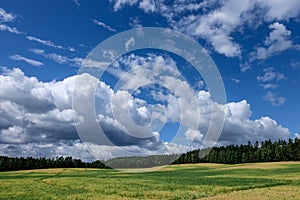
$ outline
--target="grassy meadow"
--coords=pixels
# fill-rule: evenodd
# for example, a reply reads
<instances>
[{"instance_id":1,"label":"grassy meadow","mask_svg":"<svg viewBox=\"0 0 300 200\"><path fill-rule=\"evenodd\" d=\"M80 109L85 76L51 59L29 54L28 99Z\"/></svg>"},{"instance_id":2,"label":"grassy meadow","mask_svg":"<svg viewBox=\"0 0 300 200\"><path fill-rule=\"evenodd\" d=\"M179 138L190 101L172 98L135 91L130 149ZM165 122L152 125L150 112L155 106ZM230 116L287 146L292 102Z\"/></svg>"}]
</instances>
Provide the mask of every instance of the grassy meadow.
<instances>
[{"instance_id":1,"label":"grassy meadow","mask_svg":"<svg viewBox=\"0 0 300 200\"><path fill-rule=\"evenodd\" d=\"M0 199L18 199L22 200L27 199L244 199L300 199L300 162L279 162L277 163L267 163L245 164L232 165L218 164L194 164L176 165L168 166L158 171L143 173L127 173L111 169L47 169L9 172L0 172Z\"/></svg>"}]
</instances>

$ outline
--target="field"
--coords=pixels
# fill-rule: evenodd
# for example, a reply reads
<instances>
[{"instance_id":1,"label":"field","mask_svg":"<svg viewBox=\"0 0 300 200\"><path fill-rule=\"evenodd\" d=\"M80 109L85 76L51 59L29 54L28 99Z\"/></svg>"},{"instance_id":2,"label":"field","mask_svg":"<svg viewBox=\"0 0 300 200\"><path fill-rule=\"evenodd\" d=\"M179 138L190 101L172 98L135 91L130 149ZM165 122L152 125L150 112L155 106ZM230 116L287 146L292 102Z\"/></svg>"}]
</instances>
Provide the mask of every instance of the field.
<instances>
[{"instance_id":1,"label":"field","mask_svg":"<svg viewBox=\"0 0 300 200\"><path fill-rule=\"evenodd\" d=\"M143 173L126 173L109 169L54 169L5 172L0 172L0 199L90 199L209 199L288 199L300 199L300 162L281 162L279 163L268 163L246 164L233 165L215 164L198 164L176 165L166 167L158 171Z\"/></svg>"}]
</instances>

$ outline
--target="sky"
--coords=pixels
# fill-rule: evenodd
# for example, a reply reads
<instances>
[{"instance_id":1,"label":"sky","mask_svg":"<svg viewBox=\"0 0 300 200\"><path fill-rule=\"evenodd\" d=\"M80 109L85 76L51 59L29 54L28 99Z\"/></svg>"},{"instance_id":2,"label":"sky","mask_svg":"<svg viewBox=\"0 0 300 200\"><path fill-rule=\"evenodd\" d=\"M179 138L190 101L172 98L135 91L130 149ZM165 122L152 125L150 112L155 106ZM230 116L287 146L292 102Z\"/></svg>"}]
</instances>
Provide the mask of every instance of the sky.
<instances>
[{"instance_id":1,"label":"sky","mask_svg":"<svg viewBox=\"0 0 300 200\"><path fill-rule=\"evenodd\" d=\"M215 144L219 145L240 144L268 139L275 140L292 138L300 136L299 106L300 98L300 0L294 0L205 0L201 1L163 0L116 0L86 1L76 0L54 1L8 1L0 0L0 154L8 156L71 156L84 159L105 159L121 156L178 153ZM165 28L184 35L203 47L202 53L196 55L196 59L203 60L217 67L219 75L210 77L215 83L223 82L227 101L219 102L214 99L206 79L188 60L173 52L148 48L132 50L138 45L137 37L143 37L145 27ZM127 38L121 45L127 52L119 56L112 50L95 51L94 47L131 29L136 29L136 36ZM110 64L104 69L99 61L89 59L93 51ZM217 138L209 137L210 127L214 130ZM94 76L91 69L101 71L101 76ZM220 124L224 125L218 134L217 128ZM212 60L202 57L208 54Z\"/></svg>"}]
</instances>

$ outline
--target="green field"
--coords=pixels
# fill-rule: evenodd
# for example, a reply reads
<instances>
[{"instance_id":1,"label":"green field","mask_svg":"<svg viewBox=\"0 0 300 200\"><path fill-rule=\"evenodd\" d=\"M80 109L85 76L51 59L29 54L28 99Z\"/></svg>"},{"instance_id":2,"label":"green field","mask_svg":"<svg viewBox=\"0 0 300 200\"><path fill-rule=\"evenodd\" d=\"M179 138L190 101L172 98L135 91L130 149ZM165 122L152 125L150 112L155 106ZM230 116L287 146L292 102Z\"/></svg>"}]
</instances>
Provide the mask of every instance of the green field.
<instances>
[{"instance_id":1,"label":"green field","mask_svg":"<svg viewBox=\"0 0 300 200\"><path fill-rule=\"evenodd\" d=\"M54 169L5 172L0 172L0 199L110 199L218 199L300 199L300 162L283 162L279 163L268 163L246 164L233 165L215 164L199 164L177 165L169 166L158 171L143 173L126 173L109 169Z\"/></svg>"}]
</instances>

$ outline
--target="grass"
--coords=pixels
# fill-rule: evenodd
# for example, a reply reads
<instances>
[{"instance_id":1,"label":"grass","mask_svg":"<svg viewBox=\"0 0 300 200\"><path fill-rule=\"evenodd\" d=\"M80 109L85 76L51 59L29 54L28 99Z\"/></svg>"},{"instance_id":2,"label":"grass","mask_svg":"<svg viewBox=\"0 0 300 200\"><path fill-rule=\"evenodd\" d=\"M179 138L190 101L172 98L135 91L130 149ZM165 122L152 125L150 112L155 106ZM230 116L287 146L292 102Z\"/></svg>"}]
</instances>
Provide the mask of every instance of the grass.
<instances>
[{"instance_id":1,"label":"grass","mask_svg":"<svg viewBox=\"0 0 300 200\"><path fill-rule=\"evenodd\" d=\"M281 162L279 163L268 163L246 164L233 165L215 164L198 164L176 165L169 166L158 171L143 173L126 173L110 169L51 169L5 172L0 172L0 199L110 199L300 199L300 162Z\"/></svg>"}]
</instances>

